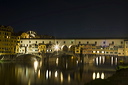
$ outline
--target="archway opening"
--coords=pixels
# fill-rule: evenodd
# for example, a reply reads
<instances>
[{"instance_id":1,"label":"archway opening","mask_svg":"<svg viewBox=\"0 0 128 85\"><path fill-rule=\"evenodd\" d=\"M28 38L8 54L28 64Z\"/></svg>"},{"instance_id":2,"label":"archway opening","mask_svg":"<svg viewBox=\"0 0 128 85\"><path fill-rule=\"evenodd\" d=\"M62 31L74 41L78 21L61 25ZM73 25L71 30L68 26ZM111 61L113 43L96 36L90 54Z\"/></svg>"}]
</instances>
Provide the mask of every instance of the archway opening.
<instances>
[{"instance_id":1,"label":"archway opening","mask_svg":"<svg viewBox=\"0 0 128 85\"><path fill-rule=\"evenodd\" d=\"M65 45L62 46L62 51L67 52L68 52L68 47Z\"/></svg>"},{"instance_id":2,"label":"archway opening","mask_svg":"<svg viewBox=\"0 0 128 85\"><path fill-rule=\"evenodd\" d=\"M75 51L75 45L70 45L69 47L69 51L74 53Z\"/></svg>"}]
</instances>

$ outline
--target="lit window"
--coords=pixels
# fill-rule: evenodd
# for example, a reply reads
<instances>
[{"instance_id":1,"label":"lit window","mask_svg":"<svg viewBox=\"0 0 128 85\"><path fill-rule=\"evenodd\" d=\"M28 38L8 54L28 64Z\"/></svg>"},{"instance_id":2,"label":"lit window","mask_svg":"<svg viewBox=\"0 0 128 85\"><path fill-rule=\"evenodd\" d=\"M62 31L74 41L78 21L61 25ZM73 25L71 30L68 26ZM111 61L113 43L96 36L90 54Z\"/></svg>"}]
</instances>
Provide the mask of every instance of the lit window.
<instances>
[{"instance_id":1,"label":"lit window","mask_svg":"<svg viewBox=\"0 0 128 85\"><path fill-rule=\"evenodd\" d=\"M99 53L99 51L96 52Z\"/></svg>"},{"instance_id":2,"label":"lit window","mask_svg":"<svg viewBox=\"0 0 128 85\"><path fill-rule=\"evenodd\" d=\"M96 51L93 51L93 53L96 53Z\"/></svg>"},{"instance_id":3,"label":"lit window","mask_svg":"<svg viewBox=\"0 0 128 85\"><path fill-rule=\"evenodd\" d=\"M101 52L104 53L104 51Z\"/></svg>"}]
</instances>

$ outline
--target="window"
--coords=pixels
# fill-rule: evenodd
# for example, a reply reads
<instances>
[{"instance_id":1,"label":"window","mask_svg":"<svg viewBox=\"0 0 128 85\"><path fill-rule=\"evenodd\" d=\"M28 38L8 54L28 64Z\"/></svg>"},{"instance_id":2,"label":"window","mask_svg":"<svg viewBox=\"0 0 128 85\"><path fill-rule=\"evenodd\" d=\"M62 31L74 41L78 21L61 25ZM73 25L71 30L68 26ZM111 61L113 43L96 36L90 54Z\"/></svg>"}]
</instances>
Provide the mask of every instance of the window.
<instances>
[{"instance_id":1,"label":"window","mask_svg":"<svg viewBox=\"0 0 128 85\"><path fill-rule=\"evenodd\" d=\"M64 45L66 43L64 40Z\"/></svg>"},{"instance_id":2,"label":"window","mask_svg":"<svg viewBox=\"0 0 128 85\"><path fill-rule=\"evenodd\" d=\"M110 50L113 50L113 48L110 48Z\"/></svg>"},{"instance_id":3,"label":"window","mask_svg":"<svg viewBox=\"0 0 128 85\"><path fill-rule=\"evenodd\" d=\"M73 44L73 41L71 41L71 44Z\"/></svg>"},{"instance_id":4,"label":"window","mask_svg":"<svg viewBox=\"0 0 128 85\"><path fill-rule=\"evenodd\" d=\"M81 44L80 40L79 43L80 44Z\"/></svg>"},{"instance_id":5,"label":"window","mask_svg":"<svg viewBox=\"0 0 128 85\"><path fill-rule=\"evenodd\" d=\"M97 41L95 41L95 44L97 44Z\"/></svg>"},{"instance_id":6,"label":"window","mask_svg":"<svg viewBox=\"0 0 128 85\"><path fill-rule=\"evenodd\" d=\"M103 43L104 44L106 44L105 40Z\"/></svg>"},{"instance_id":7,"label":"window","mask_svg":"<svg viewBox=\"0 0 128 85\"><path fill-rule=\"evenodd\" d=\"M20 42L23 43L23 41Z\"/></svg>"},{"instance_id":8,"label":"window","mask_svg":"<svg viewBox=\"0 0 128 85\"><path fill-rule=\"evenodd\" d=\"M36 42L37 44L37 41Z\"/></svg>"},{"instance_id":9,"label":"window","mask_svg":"<svg viewBox=\"0 0 128 85\"><path fill-rule=\"evenodd\" d=\"M121 41L121 44L123 44L123 41Z\"/></svg>"},{"instance_id":10,"label":"window","mask_svg":"<svg viewBox=\"0 0 128 85\"><path fill-rule=\"evenodd\" d=\"M49 41L49 44L51 44L51 41Z\"/></svg>"},{"instance_id":11,"label":"window","mask_svg":"<svg viewBox=\"0 0 128 85\"><path fill-rule=\"evenodd\" d=\"M128 42L125 43L128 44Z\"/></svg>"},{"instance_id":12,"label":"window","mask_svg":"<svg viewBox=\"0 0 128 85\"><path fill-rule=\"evenodd\" d=\"M79 49L79 47L76 47L76 49Z\"/></svg>"},{"instance_id":13,"label":"window","mask_svg":"<svg viewBox=\"0 0 128 85\"><path fill-rule=\"evenodd\" d=\"M113 52L110 52L110 54L113 54Z\"/></svg>"},{"instance_id":14,"label":"window","mask_svg":"<svg viewBox=\"0 0 128 85\"><path fill-rule=\"evenodd\" d=\"M31 43L31 41L28 42Z\"/></svg>"},{"instance_id":15,"label":"window","mask_svg":"<svg viewBox=\"0 0 128 85\"><path fill-rule=\"evenodd\" d=\"M112 41L112 44L114 44L114 41Z\"/></svg>"},{"instance_id":16,"label":"window","mask_svg":"<svg viewBox=\"0 0 128 85\"><path fill-rule=\"evenodd\" d=\"M80 51L75 51L78 52Z\"/></svg>"},{"instance_id":17,"label":"window","mask_svg":"<svg viewBox=\"0 0 128 85\"><path fill-rule=\"evenodd\" d=\"M114 53L117 54L117 52Z\"/></svg>"},{"instance_id":18,"label":"window","mask_svg":"<svg viewBox=\"0 0 128 85\"><path fill-rule=\"evenodd\" d=\"M118 50L117 46L116 48L115 46L114 50Z\"/></svg>"},{"instance_id":19,"label":"window","mask_svg":"<svg viewBox=\"0 0 128 85\"><path fill-rule=\"evenodd\" d=\"M58 41L55 42L58 44Z\"/></svg>"},{"instance_id":20,"label":"window","mask_svg":"<svg viewBox=\"0 0 128 85\"><path fill-rule=\"evenodd\" d=\"M96 53L96 51L93 51L93 53Z\"/></svg>"},{"instance_id":21,"label":"window","mask_svg":"<svg viewBox=\"0 0 128 85\"><path fill-rule=\"evenodd\" d=\"M87 43L88 44L89 44L88 40Z\"/></svg>"},{"instance_id":22,"label":"window","mask_svg":"<svg viewBox=\"0 0 128 85\"><path fill-rule=\"evenodd\" d=\"M44 44L44 41L41 42Z\"/></svg>"},{"instance_id":23,"label":"window","mask_svg":"<svg viewBox=\"0 0 128 85\"><path fill-rule=\"evenodd\" d=\"M108 54L110 52L105 52Z\"/></svg>"},{"instance_id":24,"label":"window","mask_svg":"<svg viewBox=\"0 0 128 85\"><path fill-rule=\"evenodd\" d=\"M96 52L99 53L99 51Z\"/></svg>"},{"instance_id":25,"label":"window","mask_svg":"<svg viewBox=\"0 0 128 85\"><path fill-rule=\"evenodd\" d=\"M120 54L122 53L117 53Z\"/></svg>"}]
</instances>

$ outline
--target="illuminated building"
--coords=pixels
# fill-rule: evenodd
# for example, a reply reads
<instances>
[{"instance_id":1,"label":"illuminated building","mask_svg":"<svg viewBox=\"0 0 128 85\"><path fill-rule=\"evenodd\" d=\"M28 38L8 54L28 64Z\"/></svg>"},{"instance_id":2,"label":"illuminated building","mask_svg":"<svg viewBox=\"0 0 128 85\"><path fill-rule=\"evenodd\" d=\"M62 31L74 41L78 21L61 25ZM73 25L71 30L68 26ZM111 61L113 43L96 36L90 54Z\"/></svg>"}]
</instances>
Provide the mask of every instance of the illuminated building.
<instances>
[{"instance_id":1,"label":"illuminated building","mask_svg":"<svg viewBox=\"0 0 128 85\"><path fill-rule=\"evenodd\" d=\"M55 45L59 45L58 51L67 51L72 52L78 54L80 54L81 50L82 47L82 52L83 54L87 54L104 55L111 55L124 56L128 56L128 40L126 39L121 38L117 39L103 39L105 38L101 39L58 39L50 38L52 39L46 38L47 39L42 38L38 38L34 37L35 38L22 38L20 42L21 46L20 50L22 50L19 53L22 53L23 52L22 49L24 45L26 48L23 49L29 49L29 46L33 44L35 44L40 48L40 45L38 44L48 45L46 44L51 44L51 46L50 47L46 46L46 48L45 48L38 49L38 53L37 51L38 54L39 50L44 49L47 54L47 52L51 53L55 51L54 46ZM26 51L29 52L29 50Z\"/></svg>"},{"instance_id":2,"label":"illuminated building","mask_svg":"<svg viewBox=\"0 0 128 85\"><path fill-rule=\"evenodd\" d=\"M13 31L13 28L9 26L0 26L0 55L16 55L14 54L19 53L19 45L20 43L19 44L20 38L20 37L15 35Z\"/></svg>"},{"instance_id":3,"label":"illuminated building","mask_svg":"<svg viewBox=\"0 0 128 85\"><path fill-rule=\"evenodd\" d=\"M40 53L46 53L46 49L47 51L46 46L45 44L44 44L39 44L38 48Z\"/></svg>"}]
</instances>

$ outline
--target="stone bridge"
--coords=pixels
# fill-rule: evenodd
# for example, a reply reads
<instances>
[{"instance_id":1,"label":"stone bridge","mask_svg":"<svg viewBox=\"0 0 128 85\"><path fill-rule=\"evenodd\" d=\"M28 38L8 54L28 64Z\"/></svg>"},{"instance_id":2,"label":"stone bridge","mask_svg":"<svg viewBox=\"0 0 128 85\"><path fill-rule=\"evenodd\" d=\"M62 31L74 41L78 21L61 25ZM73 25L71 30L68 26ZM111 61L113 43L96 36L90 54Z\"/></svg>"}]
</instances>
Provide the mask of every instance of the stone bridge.
<instances>
[{"instance_id":1,"label":"stone bridge","mask_svg":"<svg viewBox=\"0 0 128 85\"><path fill-rule=\"evenodd\" d=\"M34 58L39 58L43 60L44 62L45 60L43 59L48 58L49 61L56 61L56 60L59 56L63 55L63 54L76 56L78 58L78 62L86 64L88 63L89 64L94 64L95 63L97 65L108 63L112 64L113 66L113 64L116 65L118 64L120 60L126 60L124 56L124 58L117 56L112 56L98 55L85 55L81 54L83 55L78 54L74 54L70 52L63 52L61 51L57 53L58 52L56 52L48 54L39 54L41 55L37 54L18 54L17 57L28 56L28 55ZM128 58L127 59L128 61Z\"/></svg>"},{"instance_id":2,"label":"stone bridge","mask_svg":"<svg viewBox=\"0 0 128 85\"><path fill-rule=\"evenodd\" d=\"M97 65L99 65L107 63L113 65L117 65L122 58L117 56L113 56L99 55L82 55L83 59L83 63L93 64L94 63Z\"/></svg>"},{"instance_id":3,"label":"stone bridge","mask_svg":"<svg viewBox=\"0 0 128 85\"><path fill-rule=\"evenodd\" d=\"M16 60L31 61L39 60L43 57L41 55L37 54L18 54L15 59Z\"/></svg>"}]
</instances>

